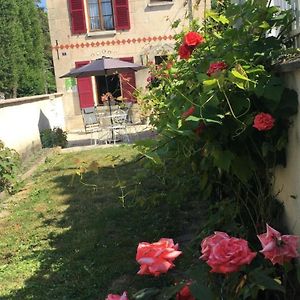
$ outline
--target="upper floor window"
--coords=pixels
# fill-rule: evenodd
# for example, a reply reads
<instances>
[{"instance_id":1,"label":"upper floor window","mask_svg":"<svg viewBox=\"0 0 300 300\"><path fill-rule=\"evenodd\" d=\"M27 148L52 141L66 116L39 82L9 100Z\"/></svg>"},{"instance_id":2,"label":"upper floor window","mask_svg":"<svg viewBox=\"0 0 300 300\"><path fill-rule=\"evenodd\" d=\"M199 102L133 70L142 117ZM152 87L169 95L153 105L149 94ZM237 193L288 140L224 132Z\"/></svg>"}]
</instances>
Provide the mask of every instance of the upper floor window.
<instances>
[{"instance_id":1,"label":"upper floor window","mask_svg":"<svg viewBox=\"0 0 300 300\"><path fill-rule=\"evenodd\" d=\"M70 20L71 30L72 34L82 34L86 33L90 31L98 31L121 30L130 30L130 24L129 5L128 0L68 0L68 6L70 14Z\"/></svg>"},{"instance_id":2,"label":"upper floor window","mask_svg":"<svg viewBox=\"0 0 300 300\"><path fill-rule=\"evenodd\" d=\"M89 23L90 29L91 31L100 30L113 30L114 28L114 23L113 12L112 1L110 0L88 0L87 2L88 6L89 18Z\"/></svg>"}]
</instances>

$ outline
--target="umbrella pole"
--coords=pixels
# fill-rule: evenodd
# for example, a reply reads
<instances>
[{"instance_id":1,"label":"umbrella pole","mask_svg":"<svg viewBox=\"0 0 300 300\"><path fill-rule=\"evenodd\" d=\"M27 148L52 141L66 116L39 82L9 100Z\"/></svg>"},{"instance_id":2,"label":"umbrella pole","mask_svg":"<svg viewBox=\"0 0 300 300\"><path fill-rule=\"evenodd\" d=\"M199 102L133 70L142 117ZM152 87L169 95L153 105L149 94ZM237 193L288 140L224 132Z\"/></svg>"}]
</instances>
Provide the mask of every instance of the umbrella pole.
<instances>
[{"instance_id":1,"label":"umbrella pole","mask_svg":"<svg viewBox=\"0 0 300 300\"><path fill-rule=\"evenodd\" d=\"M108 97L109 108L110 120L112 127L113 125L112 113L111 104L110 97ZM110 92L109 91L108 86L107 75L105 70L105 77L106 93ZM112 128L112 139L114 142L114 131Z\"/></svg>"}]
</instances>

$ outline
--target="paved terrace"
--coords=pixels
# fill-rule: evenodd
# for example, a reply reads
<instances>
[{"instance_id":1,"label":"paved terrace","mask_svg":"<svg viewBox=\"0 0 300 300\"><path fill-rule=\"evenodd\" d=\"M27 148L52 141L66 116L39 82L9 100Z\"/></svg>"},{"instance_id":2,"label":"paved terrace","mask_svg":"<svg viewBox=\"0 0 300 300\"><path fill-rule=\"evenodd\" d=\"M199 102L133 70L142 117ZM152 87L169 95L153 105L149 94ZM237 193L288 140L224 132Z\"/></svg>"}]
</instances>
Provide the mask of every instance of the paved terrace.
<instances>
[{"instance_id":1,"label":"paved terrace","mask_svg":"<svg viewBox=\"0 0 300 300\"><path fill-rule=\"evenodd\" d=\"M115 145L116 146L124 143L128 143L126 136L122 130L120 137L120 140L114 144L112 143L107 143L107 137L109 133L102 130L98 131L90 132L86 133L83 129L78 129L69 132L67 137L68 141L68 147L62 150L67 151L75 151L82 148L82 147L87 148L103 147ZM127 126L127 132L129 140L129 143L133 143L138 140L151 138L155 137L156 133L151 125L134 124Z\"/></svg>"}]
</instances>

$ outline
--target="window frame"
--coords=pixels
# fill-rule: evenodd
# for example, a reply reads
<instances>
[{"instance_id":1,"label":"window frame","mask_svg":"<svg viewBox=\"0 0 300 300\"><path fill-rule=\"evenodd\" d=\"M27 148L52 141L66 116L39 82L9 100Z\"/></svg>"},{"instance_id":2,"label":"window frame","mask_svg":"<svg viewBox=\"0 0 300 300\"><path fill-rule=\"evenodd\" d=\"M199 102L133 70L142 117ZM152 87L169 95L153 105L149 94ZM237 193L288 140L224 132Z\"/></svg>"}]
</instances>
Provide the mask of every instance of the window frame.
<instances>
[{"instance_id":1,"label":"window frame","mask_svg":"<svg viewBox=\"0 0 300 300\"><path fill-rule=\"evenodd\" d=\"M114 9L113 0L110 0L112 12L113 29L105 29L104 26L104 22L102 10L102 0L97 0L98 6L99 19L100 27L102 28L92 29L91 26L91 20L89 4L89 0L87 0L85 1L87 14L86 13L88 20L88 32L112 32L116 30L115 19Z\"/></svg>"}]
</instances>

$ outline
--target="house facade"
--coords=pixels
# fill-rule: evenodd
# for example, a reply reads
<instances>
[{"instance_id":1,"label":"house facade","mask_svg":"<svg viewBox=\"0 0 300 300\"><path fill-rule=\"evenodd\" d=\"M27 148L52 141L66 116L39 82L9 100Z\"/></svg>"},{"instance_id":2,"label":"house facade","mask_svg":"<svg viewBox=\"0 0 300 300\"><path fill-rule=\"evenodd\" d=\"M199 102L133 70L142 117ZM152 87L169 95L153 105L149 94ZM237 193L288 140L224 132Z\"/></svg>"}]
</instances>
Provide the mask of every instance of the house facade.
<instances>
[{"instance_id":1,"label":"house facade","mask_svg":"<svg viewBox=\"0 0 300 300\"><path fill-rule=\"evenodd\" d=\"M183 21L177 31L188 24L187 16L192 14L194 18L203 19L205 8L210 6L210 0L205 1L191 0L47 0L47 6L57 88L58 92L64 93L64 103L66 126L68 130L81 126L81 108L102 105L101 97L105 91L104 76L90 77L77 79L67 78L58 78L73 68L82 66L93 60L104 56L116 58L144 65L150 62L160 63L164 56L173 51L175 30L171 28L171 24L178 20ZM143 88L147 83L148 69L133 73L124 73L119 76L109 76L109 91L114 93L114 97L128 101L135 101L134 92L136 88Z\"/></svg>"}]
</instances>

